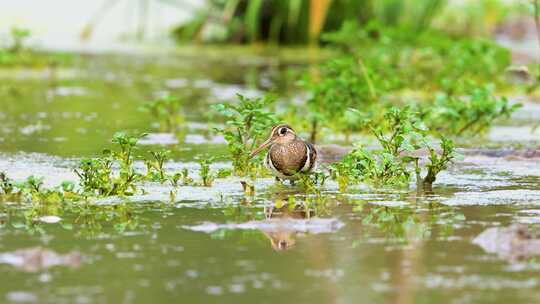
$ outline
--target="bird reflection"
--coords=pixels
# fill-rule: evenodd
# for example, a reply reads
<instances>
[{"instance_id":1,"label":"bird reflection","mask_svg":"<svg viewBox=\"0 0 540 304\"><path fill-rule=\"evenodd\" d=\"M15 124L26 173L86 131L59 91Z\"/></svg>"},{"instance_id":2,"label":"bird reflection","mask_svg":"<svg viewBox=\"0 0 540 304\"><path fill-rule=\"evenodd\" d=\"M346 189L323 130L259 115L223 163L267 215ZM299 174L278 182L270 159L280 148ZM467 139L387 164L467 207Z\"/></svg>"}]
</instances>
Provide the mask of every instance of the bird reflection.
<instances>
[{"instance_id":1,"label":"bird reflection","mask_svg":"<svg viewBox=\"0 0 540 304\"><path fill-rule=\"evenodd\" d=\"M261 231L269 238L272 248L277 251L284 251L293 247L296 243L296 235L299 231L292 225L290 220L304 220L315 216L315 212L312 210L301 209L300 205L293 208L287 206L279 208L274 206L269 207L265 207L264 212L266 220L271 220L276 224L268 227L261 227Z\"/></svg>"}]
</instances>

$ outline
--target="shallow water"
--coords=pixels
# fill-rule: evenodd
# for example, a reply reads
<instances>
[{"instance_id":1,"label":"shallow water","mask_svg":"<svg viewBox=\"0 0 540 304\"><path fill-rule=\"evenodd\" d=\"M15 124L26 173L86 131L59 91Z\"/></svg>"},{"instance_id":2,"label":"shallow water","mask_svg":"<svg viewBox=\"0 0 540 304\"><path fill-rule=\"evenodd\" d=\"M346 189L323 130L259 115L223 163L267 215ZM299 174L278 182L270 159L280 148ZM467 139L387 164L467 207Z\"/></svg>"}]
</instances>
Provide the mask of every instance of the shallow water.
<instances>
[{"instance_id":1,"label":"shallow water","mask_svg":"<svg viewBox=\"0 0 540 304\"><path fill-rule=\"evenodd\" d=\"M535 241L540 222L540 160L515 157L488 157L472 153L439 177L432 196L417 196L414 190L393 191L357 187L344 194L339 193L334 183L326 183L321 197L306 195L300 188L276 185L270 178L257 180L255 196L245 196L238 178L217 179L213 187L179 187L174 200L170 201L171 186L146 184L147 193L129 198L111 198L72 206L38 205L4 202L0 206L0 270L4 277L0 290L0 302L81 303L204 302L237 303L271 302L348 303L355 302L384 303L442 302L461 303L535 303L540 301L540 264L535 243L527 241L514 246L519 235L509 234L494 239L480 235L490 229L525 224ZM196 156L202 153L221 156L225 151L222 139L206 131L209 126L221 123L206 115L208 104L228 99L236 91L257 95L267 89L288 90L287 71L304 67L263 60L232 61L217 68L215 62L199 63L187 58L123 58L116 56L80 58L71 70L58 79L26 77L16 77L16 73L1 73L0 95L4 106L0 112L0 170L19 181L30 175L44 176L46 186L54 187L62 181L76 179L72 169L80 158L99 154L115 131L127 129L150 133L138 154L162 144L173 150L174 161L167 163L167 169L176 171L186 167L197 180ZM185 96L190 102L186 103L187 131L179 137L161 133L147 114L137 111L138 105L167 90ZM539 133L528 133L536 123L531 113L539 108L531 101L510 121L495 127L482 143L496 150L511 147L534 148ZM217 162L212 169L228 167L228 162ZM507 245L502 252L489 244Z\"/></svg>"}]
</instances>

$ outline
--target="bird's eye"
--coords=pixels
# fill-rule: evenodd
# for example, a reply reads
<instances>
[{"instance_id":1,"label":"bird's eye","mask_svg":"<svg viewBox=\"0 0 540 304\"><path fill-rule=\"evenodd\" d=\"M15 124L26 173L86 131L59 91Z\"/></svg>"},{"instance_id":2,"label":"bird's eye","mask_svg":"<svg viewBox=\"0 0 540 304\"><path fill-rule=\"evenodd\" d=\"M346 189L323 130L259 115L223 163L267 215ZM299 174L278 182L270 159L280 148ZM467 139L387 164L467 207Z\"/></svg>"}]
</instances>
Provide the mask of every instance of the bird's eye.
<instances>
[{"instance_id":1,"label":"bird's eye","mask_svg":"<svg viewBox=\"0 0 540 304\"><path fill-rule=\"evenodd\" d=\"M280 135L285 135L287 132L287 128L284 127L280 129L279 132Z\"/></svg>"}]
</instances>

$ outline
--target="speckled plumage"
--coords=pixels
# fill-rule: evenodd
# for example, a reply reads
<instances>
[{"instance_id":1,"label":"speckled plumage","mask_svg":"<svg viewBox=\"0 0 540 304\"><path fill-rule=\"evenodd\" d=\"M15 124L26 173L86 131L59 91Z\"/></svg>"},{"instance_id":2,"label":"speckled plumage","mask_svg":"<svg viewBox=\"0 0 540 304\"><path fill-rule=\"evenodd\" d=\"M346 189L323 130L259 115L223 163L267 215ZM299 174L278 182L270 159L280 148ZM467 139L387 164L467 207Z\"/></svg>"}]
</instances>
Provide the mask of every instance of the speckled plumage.
<instances>
[{"instance_id":1,"label":"speckled plumage","mask_svg":"<svg viewBox=\"0 0 540 304\"><path fill-rule=\"evenodd\" d=\"M296 136L294 130L287 125L283 125L274 126L268 140L264 142L261 146L253 151L251 155L255 155L267 147L270 147L265 158L265 166L270 169L277 178L293 180L300 177L296 174L301 172L308 173L316 167L317 153L313 145Z\"/></svg>"},{"instance_id":2,"label":"speckled plumage","mask_svg":"<svg viewBox=\"0 0 540 304\"><path fill-rule=\"evenodd\" d=\"M276 144L272 145L267 154L266 161L266 166L278 177L284 179L294 179L296 178L295 174L302 172L309 172L315 168L317 154L315 148L311 144L300 139L298 139L288 144Z\"/></svg>"},{"instance_id":3,"label":"speckled plumage","mask_svg":"<svg viewBox=\"0 0 540 304\"><path fill-rule=\"evenodd\" d=\"M270 159L276 169L285 175L293 175L300 171L303 168L308 157L306 144L302 141L298 141L296 140L289 144L273 144L269 150Z\"/></svg>"}]
</instances>

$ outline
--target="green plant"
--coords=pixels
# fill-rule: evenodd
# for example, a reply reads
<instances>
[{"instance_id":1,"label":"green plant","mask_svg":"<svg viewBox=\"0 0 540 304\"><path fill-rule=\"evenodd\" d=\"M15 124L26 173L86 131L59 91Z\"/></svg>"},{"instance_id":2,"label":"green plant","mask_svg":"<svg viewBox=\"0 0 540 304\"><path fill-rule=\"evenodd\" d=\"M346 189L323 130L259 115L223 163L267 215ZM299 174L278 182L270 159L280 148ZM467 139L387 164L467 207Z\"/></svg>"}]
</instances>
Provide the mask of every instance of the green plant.
<instances>
[{"instance_id":1,"label":"green plant","mask_svg":"<svg viewBox=\"0 0 540 304\"><path fill-rule=\"evenodd\" d=\"M135 171L133 166L134 158L133 152L136 147L137 143L145 134L135 136L122 132L118 132L113 136L112 143L118 144L119 150L104 149L102 157L93 159L85 159L80 162L79 166L75 171L79 178L79 182L85 193L90 196L97 195L101 196L124 195L132 195L137 189L136 183L143 179L143 175ZM112 169L114 164L118 165L119 169L118 175L115 175Z\"/></svg>"},{"instance_id":2,"label":"green plant","mask_svg":"<svg viewBox=\"0 0 540 304\"><path fill-rule=\"evenodd\" d=\"M117 132L113 137L112 142L118 145L119 151L108 150L114 159L118 162L120 167L119 186L119 192L125 194L130 194L136 191L135 183L142 179L142 175L136 172L133 167L134 157L133 153L139 140L147 134L142 134L137 136L128 134L123 132ZM133 192L129 193L127 189L131 189Z\"/></svg>"},{"instance_id":3,"label":"green plant","mask_svg":"<svg viewBox=\"0 0 540 304\"><path fill-rule=\"evenodd\" d=\"M476 87L471 89L469 94L461 97L444 94L439 94L436 98L433 109L426 120L431 129L436 131L441 134L448 136L476 135L481 134L488 130L496 119L509 116L523 105L519 104L510 105L508 101L505 97L498 98L493 95L493 86L487 86Z\"/></svg>"},{"instance_id":4,"label":"green plant","mask_svg":"<svg viewBox=\"0 0 540 304\"><path fill-rule=\"evenodd\" d=\"M217 178L226 178L232 175L233 172L232 171L230 168L220 168L217 173Z\"/></svg>"},{"instance_id":5,"label":"green plant","mask_svg":"<svg viewBox=\"0 0 540 304\"><path fill-rule=\"evenodd\" d=\"M376 185L398 185L407 186L411 175L407 167L407 161L401 155L406 151L413 151L419 148L423 139L422 133L425 129L424 125L415 115L412 109L409 106L402 109L392 107L385 113L383 123L376 124L367 120L366 125L377 139L383 150L374 153L360 146L356 148L346 156L342 162L333 167L337 175L342 190L349 180L370 183Z\"/></svg>"},{"instance_id":6,"label":"green plant","mask_svg":"<svg viewBox=\"0 0 540 304\"><path fill-rule=\"evenodd\" d=\"M492 41L479 38L473 39L465 37L453 37L439 31L414 31L409 28L390 27L374 22L362 27L353 22L343 23L342 28L338 31L324 35L324 40L328 42L329 47L336 48L342 51L345 57L352 57L364 64L367 71L377 71L376 77L371 81L379 94L386 94L390 92L404 89L411 90L442 90L451 94L458 94L462 93L463 82L474 80L481 82L495 82L502 85L506 83L503 76L511 61L510 52Z\"/></svg>"},{"instance_id":7,"label":"green plant","mask_svg":"<svg viewBox=\"0 0 540 304\"><path fill-rule=\"evenodd\" d=\"M214 181L216 176L215 175L211 170L210 165L214 160L212 157L203 157L205 158L200 158L198 161L200 168L199 173L201 180L201 182L202 186L207 187L211 187L213 182Z\"/></svg>"},{"instance_id":8,"label":"green plant","mask_svg":"<svg viewBox=\"0 0 540 304\"><path fill-rule=\"evenodd\" d=\"M11 36L12 43L10 47L8 47L8 50L12 53L18 53L23 50L25 40L29 38L31 34L30 30L23 28L16 27L12 27L10 32Z\"/></svg>"},{"instance_id":9,"label":"green plant","mask_svg":"<svg viewBox=\"0 0 540 304\"><path fill-rule=\"evenodd\" d=\"M166 132L174 132L178 130L178 127L184 123L185 119L184 115L182 113L182 109L184 102L183 98L169 95L161 97L142 105L139 109L144 112L150 113L155 119L159 121L160 126L160 130Z\"/></svg>"},{"instance_id":10,"label":"green plant","mask_svg":"<svg viewBox=\"0 0 540 304\"><path fill-rule=\"evenodd\" d=\"M415 159L415 170L417 178L417 188L421 189L425 192L431 192L433 184L436 180L437 175L448 167L449 163L456 159L460 159L463 157L455 151L454 143L450 140L445 138L442 138L440 145L443 151L439 154L436 149L428 145L427 146L429 153L429 162L426 166L427 171L425 176L421 179L421 170L418 159Z\"/></svg>"},{"instance_id":11,"label":"green plant","mask_svg":"<svg viewBox=\"0 0 540 304\"><path fill-rule=\"evenodd\" d=\"M301 116L308 119L311 126L311 132L310 139L313 143L317 140L319 129L324 126L328 126L348 134L352 131L358 131L357 127L364 116L353 113L345 114L349 108L362 108L365 112L376 101L377 95L375 85L377 75L364 66L362 62L357 60L352 57L345 57L332 60L322 66L319 74L312 75L308 74L305 78L303 84L304 88L310 92L310 97L307 102L309 110L308 115Z\"/></svg>"},{"instance_id":12,"label":"green plant","mask_svg":"<svg viewBox=\"0 0 540 304\"><path fill-rule=\"evenodd\" d=\"M246 181L240 181L241 184L243 189L244 194L248 196L252 196L255 195L255 185L250 183Z\"/></svg>"},{"instance_id":13,"label":"green plant","mask_svg":"<svg viewBox=\"0 0 540 304\"><path fill-rule=\"evenodd\" d=\"M112 173L112 168L113 160L111 159L109 154L108 154L100 158L92 159L84 159L80 161L78 168L74 170L74 171L79 178L79 183L85 194L92 196L96 194L100 196L105 196L114 195L116 191L113 190Z\"/></svg>"},{"instance_id":14,"label":"green plant","mask_svg":"<svg viewBox=\"0 0 540 304\"><path fill-rule=\"evenodd\" d=\"M195 13L192 19L174 29L173 34L178 41L226 42L241 43L261 41L284 44L294 44L317 43L322 33L339 29L344 22L354 22L362 26L370 22L377 22L385 25L409 29L410 32L420 32L429 28L432 21L446 4L446 0L420 0L414 1L392 0L383 1L369 0L342 0L338 1L322 0L212 0L206 2L202 9Z\"/></svg>"},{"instance_id":15,"label":"green plant","mask_svg":"<svg viewBox=\"0 0 540 304\"><path fill-rule=\"evenodd\" d=\"M147 167L147 178L153 181L158 181L163 184L167 179L167 175L164 169L164 164L170 156L171 152L170 150L161 150L159 151L151 151L150 153L153 159L145 159L145 163Z\"/></svg>"},{"instance_id":16,"label":"green plant","mask_svg":"<svg viewBox=\"0 0 540 304\"><path fill-rule=\"evenodd\" d=\"M12 180L3 172L0 172L0 190L1 190L3 194L8 195L12 194L14 189L14 185Z\"/></svg>"},{"instance_id":17,"label":"green plant","mask_svg":"<svg viewBox=\"0 0 540 304\"><path fill-rule=\"evenodd\" d=\"M44 187L44 178L31 175L24 180L25 181L16 182L7 177L6 173L0 173L0 188L3 193L0 193L1 200L19 201L23 200L31 203L36 206L40 206L46 209L49 208L58 208L57 203L71 202L80 200L81 196L77 192L72 182L65 181L55 188L48 188Z\"/></svg>"},{"instance_id":18,"label":"green plant","mask_svg":"<svg viewBox=\"0 0 540 304\"><path fill-rule=\"evenodd\" d=\"M189 176L189 172L187 168L184 168L181 173L182 181L183 185L192 185L194 183L193 179Z\"/></svg>"},{"instance_id":19,"label":"green plant","mask_svg":"<svg viewBox=\"0 0 540 304\"><path fill-rule=\"evenodd\" d=\"M417 183L429 190L436 177L457 155L454 150L454 146L451 140L443 138L441 146L443 150L441 155L429 143L427 136L429 131L412 107L407 106L401 109L393 107L386 111L383 121L376 124L372 121L366 122L367 126L380 144L382 150L376 151L370 151L359 145L345 156L343 160L335 164L331 168L333 178L337 181L341 191L345 191L349 184L361 182L381 186L408 186L413 173L410 167L411 162L415 164L416 176L420 177L419 157L410 156L409 154L423 148L427 148L430 154L429 158L430 162L427 166L427 176Z\"/></svg>"},{"instance_id":20,"label":"green plant","mask_svg":"<svg viewBox=\"0 0 540 304\"><path fill-rule=\"evenodd\" d=\"M250 161L250 154L256 146L267 135L271 128L277 121L273 114L265 109L274 101L271 97L257 98L246 98L238 93L239 104L219 104L212 107L227 119L224 127L214 129L224 136L227 142L229 152L232 159L234 172L238 176L244 176L250 174L254 174L257 170L257 165L262 162L254 162Z\"/></svg>"}]
</instances>

